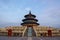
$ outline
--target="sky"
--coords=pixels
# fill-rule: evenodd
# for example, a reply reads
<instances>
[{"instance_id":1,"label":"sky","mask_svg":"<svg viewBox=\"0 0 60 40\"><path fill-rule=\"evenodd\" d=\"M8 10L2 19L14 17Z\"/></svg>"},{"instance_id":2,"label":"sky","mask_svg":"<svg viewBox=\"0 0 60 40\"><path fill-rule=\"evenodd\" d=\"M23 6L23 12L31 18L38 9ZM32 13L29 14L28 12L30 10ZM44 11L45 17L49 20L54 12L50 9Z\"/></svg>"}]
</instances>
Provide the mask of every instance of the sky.
<instances>
[{"instance_id":1,"label":"sky","mask_svg":"<svg viewBox=\"0 0 60 40\"><path fill-rule=\"evenodd\" d=\"M38 23L43 26L48 26L60 28L60 0L0 0L0 27L13 26L18 26L22 23L22 19L24 19L24 15L28 14L29 12L30 9L32 13L32 14L36 15L36 19L38 19Z\"/></svg>"}]
</instances>

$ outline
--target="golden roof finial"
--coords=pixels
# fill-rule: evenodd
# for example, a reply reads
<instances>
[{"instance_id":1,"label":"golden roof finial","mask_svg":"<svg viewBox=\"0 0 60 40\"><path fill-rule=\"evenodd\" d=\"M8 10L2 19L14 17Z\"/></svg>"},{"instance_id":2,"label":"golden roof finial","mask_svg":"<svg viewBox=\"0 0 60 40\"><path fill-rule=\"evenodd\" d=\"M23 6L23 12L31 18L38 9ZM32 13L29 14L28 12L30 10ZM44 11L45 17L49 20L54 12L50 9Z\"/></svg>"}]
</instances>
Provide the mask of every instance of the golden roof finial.
<instances>
[{"instance_id":1,"label":"golden roof finial","mask_svg":"<svg viewBox=\"0 0 60 40\"><path fill-rule=\"evenodd\" d=\"M30 9L29 14L31 14L31 10Z\"/></svg>"}]
</instances>

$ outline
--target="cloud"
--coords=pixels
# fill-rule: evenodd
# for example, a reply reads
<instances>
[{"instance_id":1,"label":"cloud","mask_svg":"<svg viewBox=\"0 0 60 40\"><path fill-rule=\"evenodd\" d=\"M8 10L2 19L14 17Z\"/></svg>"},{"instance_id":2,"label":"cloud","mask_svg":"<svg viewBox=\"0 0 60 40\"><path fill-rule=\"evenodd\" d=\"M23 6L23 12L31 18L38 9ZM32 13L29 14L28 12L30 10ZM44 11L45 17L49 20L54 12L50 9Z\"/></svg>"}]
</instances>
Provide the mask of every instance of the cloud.
<instances>
[{"instance_id":1,"label":"cloud","mask_svg":"<svg viewBox=\"0 0 60 40\"><path fill-rule=\"evenodd\" d=\"M60 7L54 7L50 8L47 8L42 10L41 12L40 19L39 17L41 25L46 25L55 27L60 26Z\"/></svg>"},{"instance_id":2,"label":"cloud","mask_svg":"<svg viewBox=\"0 0 60 40\"><path fill-rule=\"evenodd\" d=\"M47 14L46 16L53 18L57 18L55 17L59 18L60 16L60 7L54 7L56 8L53 7L51 8L50 8L43 10L44 15Z\"/></svg>"}]
</instances>

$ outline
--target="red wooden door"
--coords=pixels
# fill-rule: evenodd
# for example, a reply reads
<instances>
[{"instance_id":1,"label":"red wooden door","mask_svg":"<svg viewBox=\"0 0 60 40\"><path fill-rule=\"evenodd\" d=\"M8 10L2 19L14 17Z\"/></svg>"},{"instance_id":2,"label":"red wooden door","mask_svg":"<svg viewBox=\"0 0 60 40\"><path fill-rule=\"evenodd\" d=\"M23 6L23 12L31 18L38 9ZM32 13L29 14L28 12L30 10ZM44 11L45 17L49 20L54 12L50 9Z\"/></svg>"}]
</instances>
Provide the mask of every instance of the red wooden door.
<instances>
[{"instance_id":1,"label":"red wooden door","mask_svg":"<svg viewBox=\"0 0 60 40\"><path fill-rule=\"evenodd\" d=\"M52 36L52 31L50 30L48 30L48 36Z\"/></svg>"},{"instance_id":2,"label":"red wooden door","mask_svg":"<svg viewBox=\"0 0 60 40\"><path fill-rule=\"evenodd\" d=\"M12 36L12 29L8 29L8 36Z\"/></svg>"}]
</instances>

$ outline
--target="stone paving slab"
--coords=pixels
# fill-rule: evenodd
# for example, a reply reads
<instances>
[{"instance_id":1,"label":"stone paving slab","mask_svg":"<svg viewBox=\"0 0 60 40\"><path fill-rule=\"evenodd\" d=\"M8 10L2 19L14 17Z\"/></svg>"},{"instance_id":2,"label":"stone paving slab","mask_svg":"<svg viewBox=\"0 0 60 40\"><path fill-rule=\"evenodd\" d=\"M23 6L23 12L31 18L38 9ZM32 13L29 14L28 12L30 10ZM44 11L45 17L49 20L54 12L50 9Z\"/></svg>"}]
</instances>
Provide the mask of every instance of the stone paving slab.
<instances>
[{"instance_id":1,"label":"stone paving slab","mask_svg":"<svg viewBox=\"0 0 60 40\"><path fill-rule=\"evenodd\" d=\"M60 40L60 37L12 37L0 36L0 40Z\"/></svg>"}]
</instances>

